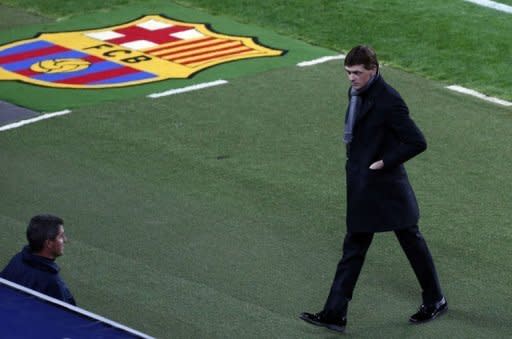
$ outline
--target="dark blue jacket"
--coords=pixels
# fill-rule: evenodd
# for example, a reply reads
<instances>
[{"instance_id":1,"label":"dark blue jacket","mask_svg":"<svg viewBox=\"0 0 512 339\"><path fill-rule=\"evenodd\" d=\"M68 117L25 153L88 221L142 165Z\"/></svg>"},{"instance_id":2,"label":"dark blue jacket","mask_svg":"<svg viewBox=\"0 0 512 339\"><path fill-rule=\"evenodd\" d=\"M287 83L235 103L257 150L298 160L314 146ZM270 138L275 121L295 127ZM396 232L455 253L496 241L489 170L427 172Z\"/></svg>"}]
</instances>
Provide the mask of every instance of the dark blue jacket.
<instances>
[{"instance_id":1,"label":"dark blue jacket","mask_svg":"<svg viewBox=\"0 0 512 339\"><path fill-rule=\"evenodd\" d=\"M53 260L33 254L28 246L24 246L23 250L14 256L0 274L0 277L47 295L76 306L75 300L59 274L60 267Z\"/></svg>"}]
</instances>

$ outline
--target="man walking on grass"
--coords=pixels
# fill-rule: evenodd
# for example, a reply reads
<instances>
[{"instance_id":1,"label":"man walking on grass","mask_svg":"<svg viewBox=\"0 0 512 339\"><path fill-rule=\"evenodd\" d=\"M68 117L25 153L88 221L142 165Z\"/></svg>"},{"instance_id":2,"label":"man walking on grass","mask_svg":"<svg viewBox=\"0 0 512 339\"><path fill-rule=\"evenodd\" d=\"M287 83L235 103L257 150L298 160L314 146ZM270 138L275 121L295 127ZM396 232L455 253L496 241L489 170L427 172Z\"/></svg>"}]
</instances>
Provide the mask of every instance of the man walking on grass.
<instances>
[{"instance_id":1,"label":"man walking on grass","mask_svg":"<svg viewBox=\"0 0 512 339\"><path fill-rule=\"evenodd\" d=\"M351 84L349 93L350 101L345 120L344 140L347 151L346 174L347 196L347 210L346 214L347 230L343 246L343 254L337 268L332 286L323 309L318 313L301 313L300 318L306 322L340 332L344 332L347 321L347 310L368 249L376 232L394 231L399 243L406 255L421 286L423 302L418 311L409 318L410 323L422 323L433 319L447 310L447 303L443 295L431 254L417 225L419 218L419 208L403 164L408 160L426 149L426 142L423 135L410 117L408 109L400 94L385 82L379 72L379 64L375 52L368 46L356 46L346 56L344 64L346 73Z\"/></svg>"}]
</instances>

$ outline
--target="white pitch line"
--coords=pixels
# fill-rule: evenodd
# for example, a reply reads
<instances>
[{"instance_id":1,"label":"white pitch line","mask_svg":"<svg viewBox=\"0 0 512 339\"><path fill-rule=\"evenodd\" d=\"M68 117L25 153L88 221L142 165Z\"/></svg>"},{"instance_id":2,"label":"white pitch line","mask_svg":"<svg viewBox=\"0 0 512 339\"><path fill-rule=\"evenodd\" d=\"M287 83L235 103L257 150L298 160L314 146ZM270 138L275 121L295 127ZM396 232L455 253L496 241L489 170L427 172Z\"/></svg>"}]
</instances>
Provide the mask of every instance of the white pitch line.
<instances>
[{"instance_id":1,"label":"white pitch line","mask_svg":"<svg viewBox=\"0 0 512 339\"><path fill-rule=\"evenodd\" d=\"M465 94L473 96L483 100L487 101L504 106L508 106L506 107L512 106L512 102L506 101L498 98L492 97L486 95L471 89L468 89L464 87L456 85L453 85L445 87L447 88L454 91Z\"/></svg>"},{"instance_id":2,"label":"white pitch line","mask_svg":"<svg viewBox=\"0 0 512 339\"><path fill-rule=\"evenodd\" d=\"M336 55L334 56L326 56L316 59L308 61L301 62L297 64L297 66L302 67L312 66L315 65L327 62L333 60L345 59L345 55Z\"/></svg>"},{"instance_id":3,"label":"white pitch line","mask_svg":"<svg viewBox=\"0 0 512 339\"><path fill-rule=\"evenodd\" d=\"M464 1L476 4L485 7L493 9L507 13L512 14L512 6L511 6L493 1L487 0L464 0Z\"/></svg>"},{"instance_id":4,"label":"white pitch line","mask_svg":"<svg viewBox=\"0 0 512 339\"><path fill-rule=\"evenodd\" d=\"M25 125L34 123L39 121L48 119L59 116L64 115L71 113L71 110L63 110L57 112L49 113L38 116L34 118L23 120L13 123L6 125L0 127L0 131L3 131L18 128Z\"/></svg>"},{"instance_id":5,"label":"white pitch line","mask_svg":"<svg viewBox=\"0 0 512 339\"><path fill-rule=\"evenodd\" d=\"M176 89L173 89L166 91L158 93L154 93L147 96L147 97L155 99L160 97L178 94L184 93L186 92L198 90L215 86L223 85L228 83L228 81L224 80L217 80L212 82L202 83L185 87Z\"/></svg>"}]
</instances>

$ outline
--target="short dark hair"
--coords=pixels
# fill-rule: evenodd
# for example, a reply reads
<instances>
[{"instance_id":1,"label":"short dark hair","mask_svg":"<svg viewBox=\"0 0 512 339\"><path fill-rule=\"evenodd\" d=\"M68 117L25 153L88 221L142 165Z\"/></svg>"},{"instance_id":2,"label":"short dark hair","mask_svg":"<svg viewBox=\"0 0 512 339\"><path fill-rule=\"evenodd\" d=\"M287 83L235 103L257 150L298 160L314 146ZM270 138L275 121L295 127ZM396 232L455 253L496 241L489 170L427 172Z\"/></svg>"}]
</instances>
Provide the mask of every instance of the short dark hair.
<instances>
[{"instance_id":1,"label":"short dark hair","mask_svg":"<svg viewBox=\"0 0 512 339\"><path fill-rule=\"evenodd\" d=\"M31 219L27 228L26 234L29 245L32 252L40 252L43 248L46 240L54 240L58 235L60 226L64 224L64 221L59 217L53 215L47 214L35 215L32 219Z\"/></svg>"},{"instance_id":2,"label":"short dark hair","mask_svg":"<svg viewBox=\"0 0 512 339\"><path fill-rule=\"evenodd\" d=\"M363 65L368 70L376 68L378 71L379 65L376 53L371 47L364 45L358 45L350 50L348 54L346 55L344 63L345 66Z\"/></svg>"}]
</instances>

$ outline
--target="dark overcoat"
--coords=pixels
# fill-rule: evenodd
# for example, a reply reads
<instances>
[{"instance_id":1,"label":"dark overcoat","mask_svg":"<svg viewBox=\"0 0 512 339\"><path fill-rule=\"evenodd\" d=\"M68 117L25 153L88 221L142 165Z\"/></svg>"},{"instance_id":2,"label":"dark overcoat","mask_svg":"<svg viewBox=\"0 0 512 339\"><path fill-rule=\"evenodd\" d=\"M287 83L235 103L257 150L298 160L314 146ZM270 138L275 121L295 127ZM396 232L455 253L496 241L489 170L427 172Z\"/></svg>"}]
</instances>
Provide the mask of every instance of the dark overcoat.
<instances>
[{"instance_id":1,"label":"dark overcoat","mask_svg":"<svg viewBox=\"0 0 512 339\"><path fill-rule=\"evenodd\" d=\"M346 179L347 191L347 231L352 232L380 232L402 229L418 224L419 210L416 198L407 176L403 163L426 149L427 145L422 133L410 117L408 108L398 92L386 83L380 75L362 95L361 109L358 113L353 130L353 139L347 146ZM384 160L384 168L380 170L372 170L368 167L374 162L380 160Z\"/></svg>"}]
</instances>

